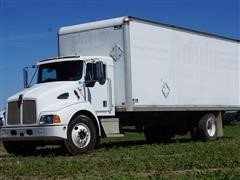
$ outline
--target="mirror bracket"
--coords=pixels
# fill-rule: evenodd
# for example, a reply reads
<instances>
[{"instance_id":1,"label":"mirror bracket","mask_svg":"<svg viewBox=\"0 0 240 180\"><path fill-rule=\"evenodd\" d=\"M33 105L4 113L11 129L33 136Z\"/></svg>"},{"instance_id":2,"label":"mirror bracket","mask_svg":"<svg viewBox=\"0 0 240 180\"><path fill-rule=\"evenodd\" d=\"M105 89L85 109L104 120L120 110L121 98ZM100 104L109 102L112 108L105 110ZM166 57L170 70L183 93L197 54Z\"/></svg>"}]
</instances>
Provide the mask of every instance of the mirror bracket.
<instances>
[{"instance_id":1,"label":"mirror bracket","mask_svg":"<svg viewBox=\"0 0 240 180\"><path fill-rule=\"evenodd\" d=\"M24 84L24 88L28 88L29 87L28 80L28 67L24 67L23 70L23 76Z\"/></svg>"},{"instance_id":2,"label":"mirror bracket","mask_svg":"<svg viewBox=\"0 0 240 180\"><path fill-rule=\"evenodd\" d=\"M32 80L31 80L29 84L28 80L28 76L29 68L30 68L34 69L38 67L35 65L31 65L33 66L27 66L23 68L23 74L24 88L29 88Z\"/></svg>"}]
</instances>

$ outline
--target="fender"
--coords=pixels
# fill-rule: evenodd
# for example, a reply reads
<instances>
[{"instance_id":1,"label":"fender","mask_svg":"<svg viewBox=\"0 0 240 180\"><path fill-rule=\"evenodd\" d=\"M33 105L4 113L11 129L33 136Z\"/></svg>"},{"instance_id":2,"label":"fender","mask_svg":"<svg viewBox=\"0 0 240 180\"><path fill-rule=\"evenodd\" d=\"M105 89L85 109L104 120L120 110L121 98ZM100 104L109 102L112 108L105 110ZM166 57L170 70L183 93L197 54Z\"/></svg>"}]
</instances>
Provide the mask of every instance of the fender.
<instances>
[{"instance_id":1,"label":"fender","mask_svg":"<svg viewBox=\"0 0 240 180\"><path fill-rule=\"evenodd\" d=\"M74 116L81 112L85 114L87 113L91 114L94 119L92 119L97 126L99 134L100 137L101 135L101 128L99 120L96 113L92 107L92 105L88 102L78 102L80 103L76 103L61 109L57 113L61 118L61 123L67 125L68 125Z\"/></svg>"}]
</instances>

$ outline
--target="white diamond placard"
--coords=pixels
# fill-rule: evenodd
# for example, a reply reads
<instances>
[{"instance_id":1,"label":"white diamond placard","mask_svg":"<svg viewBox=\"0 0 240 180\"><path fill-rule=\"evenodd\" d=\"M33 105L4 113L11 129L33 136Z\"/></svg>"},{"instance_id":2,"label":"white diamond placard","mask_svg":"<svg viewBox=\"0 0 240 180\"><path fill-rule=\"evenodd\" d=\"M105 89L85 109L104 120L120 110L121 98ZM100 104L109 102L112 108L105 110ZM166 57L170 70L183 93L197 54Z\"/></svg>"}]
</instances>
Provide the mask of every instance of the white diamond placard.
<instances>
[{"instance_id":1,"label":"white diamond placard","mask_svg":"<svg viewBox=\"0 0 240 180\"><path fill-rule=\"evenodd\" d=\"M122 56L123 52L123 50L116 44L113 48L110 53L110 56L114 59L112 60L116 61Z\"/></svg>"},{"instance_id":2,"label":"white diamond placard","mask_svg":"<svg viewBox=\"0 0 240 180\"><path fill-rule=\"evenodd\" d=\"M164 83L164 85L162 89L162 94L163 94L165 98L167 98L170 92L170 89L167 83Z\"/></svg>"}]
</instances>

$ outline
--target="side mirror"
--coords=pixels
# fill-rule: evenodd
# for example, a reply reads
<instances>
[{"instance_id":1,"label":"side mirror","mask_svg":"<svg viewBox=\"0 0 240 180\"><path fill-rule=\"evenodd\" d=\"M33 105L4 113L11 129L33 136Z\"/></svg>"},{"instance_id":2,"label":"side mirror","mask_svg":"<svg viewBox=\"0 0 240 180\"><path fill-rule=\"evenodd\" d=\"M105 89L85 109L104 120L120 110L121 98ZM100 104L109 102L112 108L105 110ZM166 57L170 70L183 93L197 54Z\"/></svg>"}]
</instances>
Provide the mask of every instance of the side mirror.
<instances>
[{"instance_id":1,"label":"side mirror","mask_svg":"<svg viewBox=\"0 0 240 180\"><path fill-rule=\"evenodd\" d=\"M23 76L24 84L24 88L28 88L29 87L28 80L28 67L24 67L23 70Z\"/></svg>"},{"instance_id":2,"label":"side mirror","mask_svg":"<svg viewBox=\"0 0 240 180\"><path fill-rule=\"evenodd\" d=\"M30 82L28 82L28 78L29 74L28 76L29 71L29 67L30 69L34 69L38 67L35 65L31 65L33 66L28 66L23 68L23 76L24 84L24 88L29 88L35 75L37 71L37 69L33 75L33 77L32 77Z\"/></svg>"},{"instance_id":3,"label":"side mirror","mask_svg":"<svg viewBox=\"0 0 240 180\"><path fill-rule=\"evenodd\" d=\"M97 82L98 81L102 86L104 84L106 80L105 76L105 72L104 65L102 61L98 61L97 63L96 61L96 78L95 76Z\"/></svg>"}]
</instances>

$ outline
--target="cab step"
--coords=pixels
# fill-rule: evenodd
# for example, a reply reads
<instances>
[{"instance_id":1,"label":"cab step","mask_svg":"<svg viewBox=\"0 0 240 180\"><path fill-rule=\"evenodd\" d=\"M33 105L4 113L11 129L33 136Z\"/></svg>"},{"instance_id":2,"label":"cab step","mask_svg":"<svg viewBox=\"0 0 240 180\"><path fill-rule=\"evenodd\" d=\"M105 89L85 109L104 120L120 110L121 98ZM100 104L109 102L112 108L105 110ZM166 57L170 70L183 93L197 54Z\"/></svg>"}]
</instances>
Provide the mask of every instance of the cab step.
<instances>
[{"instance_id":1,"label":"cab step","mask_svg":"<svg viewBox=\"0 0 240 180\"><path fill-rule=\"evenodd\" d=\"M108 137L122 137L125 135L121 133L120 134L120 130L119 119L117 118L102 118L100 119L101 123L101 124L103 128L104 132L107 138Z\"/></svg>"}]
</instances>

